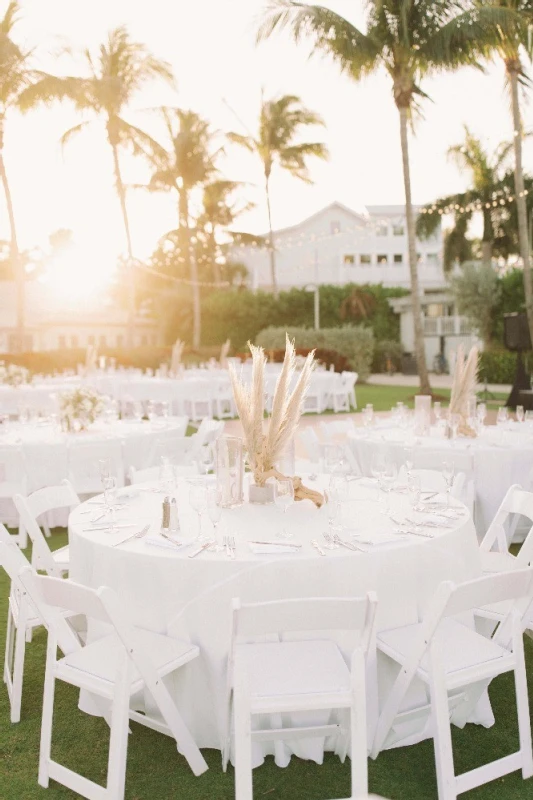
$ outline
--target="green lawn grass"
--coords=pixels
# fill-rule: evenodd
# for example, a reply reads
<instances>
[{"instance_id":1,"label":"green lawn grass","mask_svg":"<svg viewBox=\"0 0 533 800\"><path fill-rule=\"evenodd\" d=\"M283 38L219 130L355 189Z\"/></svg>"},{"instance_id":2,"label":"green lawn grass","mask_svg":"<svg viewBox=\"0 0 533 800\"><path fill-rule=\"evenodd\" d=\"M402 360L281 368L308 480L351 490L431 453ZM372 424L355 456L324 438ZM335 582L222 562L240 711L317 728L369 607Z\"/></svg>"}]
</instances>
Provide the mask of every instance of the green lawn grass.
<instances>
[{"instance_id":1,"label":"green lawn grass","mask_svg":"<svg viewBox=\"0 0 533 800\"><path fill-rule=\"evenodd\" d=\"M370 384L358 384L355 386L358 408L360 410L368 403L372 403L375 411L387 411L398 402L401 401L405 403L410 407L414 407L414 397L418 391L417 387L394 386ZM493 398L489 398L487 402L487 408L497 408L505 403L508 395L500 393L495 393ZM446 405L449 401L450 393L450 389L436 389L435 394L441 396L443 404ZM482 399L478 394L478 399Z\"/></svg>"},{"instance_id":2,"label":"green lawn grass","mask_svg":"<svg viewBox=\"0 0 533 800\"><path fill-rule=\"evenodd\" d=\"M221 770L220 752L211 750L203 751L210 769L199 778L195 778L169 738L133 723L129 746L126 791L127 800L231 800L234 796L233 768L224 774ZM37 785L37 773L41 707L46 635L41 629L27 648L21 723L10 725L7 695L4 685L0 689L0 800L49 800L78 797L74 793L52 781L47 791ZM85 715L77 709L77 690L58 682L56 691L53 757L97 781L105 781L108 740L108 728L102 720ZM276 800L330 800L349 796L349 761L343 765L331 754L327 754L323 766L293 758L287 769L276 768L271 757L254 772L254 797ZM388 751L369 763L370 791L394 800L430 800L437 797L432 741L426 741L414 746ZM494 681L489 690L497 724L489 730L470 724L462 730L454 729L454 747L457 770L464 771L515 750L518 746L512 677L502 676ZM524 781L518 772L463 795L468 800L529 800L533 792L533 780ZM8 584L4 573L0 569L0 647L3 655L4 647ZM525 639L530 679L533 680L533 642ZM65 531L53 533L52 544L54 548L65 544Z\"/></svg>"}]
</instances>

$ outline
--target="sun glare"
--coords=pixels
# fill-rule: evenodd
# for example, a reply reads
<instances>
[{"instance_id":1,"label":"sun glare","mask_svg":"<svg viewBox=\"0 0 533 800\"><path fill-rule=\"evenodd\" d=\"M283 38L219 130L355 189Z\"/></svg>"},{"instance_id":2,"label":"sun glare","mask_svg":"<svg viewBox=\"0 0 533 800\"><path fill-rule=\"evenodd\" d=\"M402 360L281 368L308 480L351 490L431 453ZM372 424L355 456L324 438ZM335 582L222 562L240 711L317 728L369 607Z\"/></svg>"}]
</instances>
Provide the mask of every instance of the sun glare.
<instances>
[{"instance_id":1,"label":"sun glare","mask_svg":"<svg viewBox=\"0 0 533 800\"><path fill-rule=\"evenodd\" d=\"M81 305L94 300L101 296L112 280L115 270L113 257L105 258L102 254L80 245L73 245L63 249L49 259L41 279L57 300Z\"/></svg>"}]
</instances>

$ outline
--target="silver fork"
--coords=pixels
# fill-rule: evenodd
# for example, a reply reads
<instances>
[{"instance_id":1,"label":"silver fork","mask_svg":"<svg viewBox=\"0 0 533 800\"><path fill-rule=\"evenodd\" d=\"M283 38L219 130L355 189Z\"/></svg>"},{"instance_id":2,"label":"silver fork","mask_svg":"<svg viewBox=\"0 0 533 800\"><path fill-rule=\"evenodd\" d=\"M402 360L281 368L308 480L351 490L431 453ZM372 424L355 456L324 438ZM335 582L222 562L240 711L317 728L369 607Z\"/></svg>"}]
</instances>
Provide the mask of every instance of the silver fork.
<instances>
[{"instance_id":1,"label":"silver fork","mask_svg":"<svg viewBox=\"0 0 533 800\"><path fill-rule=\"evenodd\" d=\"M226 535L224 538L224 544L226 549L226 553L229 558L234 559L235 557L235 551L236 547L234 535Z\"/></svg>"},{"instance_id":2,"label":"silver fork","mask_svg":"<svg viewBox=\"0 0 533 800\"><path fill-rule=\"evenodd\" d=\"M142 529L134 534L119 542L114 544L113 547L116 547L121 545L132 540L142 538L149 531L149 524Z\"/></svg>"},{"instance_id":3,"label":"silver fork","mask_svg":"<svg viewBox=\"0 0 533 800\"><path fill-rule=\"evenodd\" d=\"M323 536L326 543L325 546L326 548L331 550L336 549L340 547L340 545L334 542L332 535L328 532L323 532Z\"/></svg>"},{"instance_id":4,"label":"silver fork","mask_svg":"<svg viewBox=\"0 0 533 800\"><path fill-rule=\"evenodd\" d=\"M344 547L353 551L363 551L359 546L352 542L343 541L338 534L333 534L333 540L336 544Z\"/></svg>"}]
</instances>

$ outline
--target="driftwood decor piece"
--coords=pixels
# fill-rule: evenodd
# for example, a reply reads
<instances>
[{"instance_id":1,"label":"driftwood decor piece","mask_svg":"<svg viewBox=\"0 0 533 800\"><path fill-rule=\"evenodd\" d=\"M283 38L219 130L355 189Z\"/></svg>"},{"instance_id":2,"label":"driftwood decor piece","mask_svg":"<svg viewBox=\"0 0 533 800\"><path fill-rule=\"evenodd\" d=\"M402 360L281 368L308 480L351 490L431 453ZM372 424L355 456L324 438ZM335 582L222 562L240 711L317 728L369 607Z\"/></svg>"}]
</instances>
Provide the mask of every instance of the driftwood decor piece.
<instances>
[{"instance_id":1,"label":"driftwood decor piece","mask_svg":"<svg viewBox=\"0 0 533 800\"><path fill-rule=\"evenodd\" d=\"M467 358L465 357L463 344L458 347L453 378L449 409L450 414L454 413L459 415L461 419L458 430L459 434L470 437L476 437L476 432L467 424L468 410L468 400L476 394L478 378L478 348L475 346L471 348Z\"/></svg>"},{"instance_id":2,"label":"driftwood decor piece","mask_svg":"<svg viewBox=\"0 0 533 800\"><path fill-rule=\"evenodd\" d=\"M294 345L287 337L284 361L274 392L271 415L265 423L264 416L265 409L264 378L266 359L263 349L249 343L252 359L252 379L250 385L245 384L238 375L234 366L230 364L230 374L236 407L242 424L249 463L252 470L256 486L263 487L269 478L286 479L275 467L294 435L300 419L314 364L314 351L308 355L292 390L290 386L295 370L295 352ZM293 482L295 500L310 499L319 507L324 503L323 495L306 487L298 476L290 476Z\"/></svg>"}]
</instances>

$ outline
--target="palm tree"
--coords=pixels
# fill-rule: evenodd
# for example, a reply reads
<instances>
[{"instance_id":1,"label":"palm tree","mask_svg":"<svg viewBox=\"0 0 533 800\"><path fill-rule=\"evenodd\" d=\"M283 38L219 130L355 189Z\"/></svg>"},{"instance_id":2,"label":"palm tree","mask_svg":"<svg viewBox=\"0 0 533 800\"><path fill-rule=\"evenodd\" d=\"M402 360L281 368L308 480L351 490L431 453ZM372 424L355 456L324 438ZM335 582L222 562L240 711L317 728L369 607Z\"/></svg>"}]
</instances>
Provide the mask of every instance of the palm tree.
<instances>
[{"instance_id":1,"label":"palm tree","mask_svg":"<svg viewBox=\"0 0 533 800\"><path fill-rule=\"evenodd\" d=\"M178 196L178 217L182 251L188 263L193 301L193 345L196 350L200 346L201 334L201 316L200 291L197 262L192 244L190 204L191 190L207 183L216 171L215 160L219 152L213 152L214 132L207 121L191 110L173 109L161 109L168 140L168 149L159 147L153 154L153 162L155 169L148 185L149 191L175 191Z\"/></svg>"},{"instance_id":2,"label":"palm tree","mask_svg":"<svg viewBox=\"0 0 533 800\"><path fill-rule=\"evenodd\" d=\"M109 32L108 41L101 45L96 56L86 49L83 54L88 73L87 77L63 77L44 75L22 93L21 104L24 110L40 102L50 104L58 100L70 100L78 111L103 118L105 122L107 139L112 152L115 183L123 220L129 266L133 269L134 257L126 200L126 193L120 166L119 151L120 147L127 147L137 154L152 153L158 146L148 134L125 120L123 116L135 95L148 83L157 79L162 79L173 85L174 81L171 67L167 62L154 57L143 44L133 41L125 27L119 27ZM130 314L129 327L130 347L132 343L135 311L135 283L131 275L130 282L129 310ZM63 145L90 124L90 120L84 120L66 132L62 138Z\"/></svg>"},{"instance_id":3,"label":"palm tree","mask_svg":"<svg viewBox=\"0 0 533 800\"><path fill-rule=\"evenodd\" d=\"M443 213L451 212L455 218L454 227L446 236L444 266L448 270L457 256L462 256L461 261L470 260L471 254L464 245L468 223L474 211L480 211L483 219L482 248L482 262L486 267L491 268L499 211L493 205L495 195L499 190L502 177L501 172L513 149L513 143L501 143L492 156L483 147L481 140L473 135L466 125L464 143L454 145L449 148L448 155L463 172L471 172L471 188L466 192L451 196L440 198L422 209L417 221L417 233L426 238L434 233L440 224Z\"/></svg>"},{"instance_id":4,"label":"palm tree","mask_svg":"<svg viewBox=\"0 0 533 800\"><path fill-rule=\"evenodd\" d=\"M213 268L213 280L217 283L221 281L221 265L217 259L219 254L219 247L217 239L217 230L222 229L228 229L240 215L253 207L252 203L239 203L237 199L232 196L243 184L235 181L220 179L215 179L204 185L202 202L203 210L198 222L199 226L203 226L207 232Z\"/></svg>"},{"instance_id":5,"label":"palm tree","mask_svg":"<svg viewBox=\"0 0 533 800\"><path fill-rule=\"evenodd\" d=\"M431 392L425 355L417 263L415 224L412 201L408 141L408 123L412 121L413 111L417 110L419 100L426 97L420 86L421 78L433 70L453 69L462 64L475 62L470 50L461 43L451 47L448 26L452 25L456 6L447 0L420 0L416 3L406 0L369 0L366 35L340 15L321 6L304 4L290 0L271 0L258 33L258 41L266 39L277 29L289 28L296 43L306 37L312 38L314 51L325 53L333 58L343 72L357 80L384 67L392 81L393 97L399 113L403 172L416 355L421 391L426 394Z\"/></svg>"},{"instance_id":6,"label":"palm tree","mask_svg":"<svg viewBox=\"0 0 533 800\"><path fill-rule=\"evenodd\" d=\"M295 177L307 183L311 183L306 160L311 156L323 159L328 159L328 151L324 143L316 142L297 143L296 139L301 130L307 126L325 125L322 117L304 107L299 97L292 95L284 95L276 99L267 101L262 100L259 123L259 128L257 136L229 133L228 138L255 154L261 159L264 177L269 229L269 249L272 287L275 297L279 296L276 273L275 247L272 220L271 205L270 182L273 167L275 163Z\"/></svg>"},{"instance_id":7,"label":"palm tree","mask_svg":"<svg viewBox=\"0 0 533 800\"><path fill-rule=\"evenodd\" d=\"M31 50L24 50L13 41L12 34L19 17L20 5L14 0L8 4L4 17L0 22L0 176L5 197L10 231L10 262L14 271L17 289L16 314L16 335L13 350L24 350L25 332L25 260L20 256L13 203L4 158L4 140L7 117L11 110L20 108L23 91L39 77L31 65L33 54Z\"/></svg>"}]
</instances>

